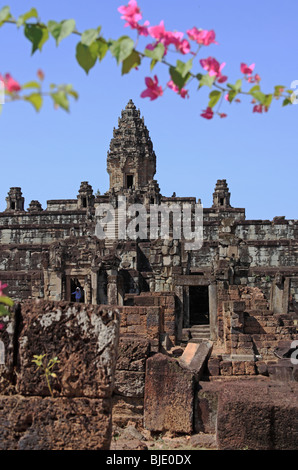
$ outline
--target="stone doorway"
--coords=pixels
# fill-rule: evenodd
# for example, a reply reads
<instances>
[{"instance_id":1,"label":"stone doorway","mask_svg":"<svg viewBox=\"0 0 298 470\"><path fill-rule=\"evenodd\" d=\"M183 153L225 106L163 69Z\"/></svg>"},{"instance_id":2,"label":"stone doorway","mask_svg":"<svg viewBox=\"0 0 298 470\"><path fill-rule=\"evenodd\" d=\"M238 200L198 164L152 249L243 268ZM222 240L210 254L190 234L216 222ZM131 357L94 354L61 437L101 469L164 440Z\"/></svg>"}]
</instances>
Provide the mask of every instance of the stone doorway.
<instances>
[{"instance_id":1,"label":"stone doorway","mask_svg":"<svg viewBox=\"0 0 298 470\"><path fill-rule=\"evenodd\" d=\"M71 302L75 302L76 301L74 291L75 293L76 288L79 287L81 291L81 296L80 303L84 303L85 301L85 295L84 290L81 285L77 278L71 278L70 281L70 300Z\"/></svg>"},{"instance_id":2,"label":"stone doorway","mask_svg":"<svg viewBox=\"0 0 298 470\"><path fill-rule=\"evenodd\" d=\"M189 314L190 326L195 325L209 325L209 297L208 286L189 286Z\"/></svg>"}]
</instances>

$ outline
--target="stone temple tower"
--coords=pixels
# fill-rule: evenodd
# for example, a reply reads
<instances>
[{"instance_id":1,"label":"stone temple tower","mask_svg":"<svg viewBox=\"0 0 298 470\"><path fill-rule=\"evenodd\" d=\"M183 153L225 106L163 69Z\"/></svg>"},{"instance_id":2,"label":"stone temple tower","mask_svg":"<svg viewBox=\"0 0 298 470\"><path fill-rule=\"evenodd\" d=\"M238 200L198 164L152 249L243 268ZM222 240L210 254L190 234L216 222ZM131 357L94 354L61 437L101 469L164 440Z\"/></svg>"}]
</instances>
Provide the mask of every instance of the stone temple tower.
<instances>
[{"instance_id":1,"label":"stone temple tower","mask_svg":"<svg viewBox=\"0 0 298 470\"><path fill-rule=\"evenodd\" d=\"M113 130L113 136L107 158L107 168L110 178L110 187L109 192L119 194L128 194L132 192L135 194L144 195L149 193L156 193L157 189L157 182L153 179L156 172L156 156L154 151L152 142L149 136L149 132L144 123L144 119L140 117L140 112L135 106L132 100L129 101L118 120L118 128Z\"/></svg>"},{"instance_id":2,"label":"stone temple tower","mask_svg":"<svg viewBox=\"0 0 298 470\"><path fill-rule=\"evenodd\" d=\"M216 186L213 195L213 208L224 208L231 207L230 202L230 194L229 189L227 183L225 179L221 179L223 180L217 180Z\"/></svg>"}]
</instances>

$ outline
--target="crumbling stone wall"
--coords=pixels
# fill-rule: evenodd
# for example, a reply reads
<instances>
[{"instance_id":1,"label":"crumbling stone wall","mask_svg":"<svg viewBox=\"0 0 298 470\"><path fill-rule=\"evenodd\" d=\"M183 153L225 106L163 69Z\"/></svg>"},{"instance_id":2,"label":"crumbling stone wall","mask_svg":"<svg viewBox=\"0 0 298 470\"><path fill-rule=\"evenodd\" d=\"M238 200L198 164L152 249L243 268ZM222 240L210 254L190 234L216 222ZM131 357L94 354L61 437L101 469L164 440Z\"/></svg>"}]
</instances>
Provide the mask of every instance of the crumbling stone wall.
<instances>
[{"instance_id":1,"label":"crumbling stone wall","mask_svg":"<svg viewBox=\"0 0 298 470\"><path fill-rule=\"evenodd\" d=\"M120 336L119 347L115 378L115 388L113 396L113 423L123 425L130 421L135 421L142 425L144 410L144 396L146 373L146 365L147 359L165 348L169 349L175 345L176 300L174 293L156 293L144 292L139 295L133 294L126 294L125 299L126 306L118 307L120 318Z\"/></svg>"},{"instance_id":2,"label":"crumbling stone wall","mask_svg":"<svg viewBox=\"0 0 298 470\"><path fill-rule=\"evenodd\" d=\"M112 411L112 400L119 336L119 314L116 308L59 302L50 302L38 300L24 302L17 307L12 317L4 317L4 327L0 332L0 339L4 345L4 353L0 366L0 449L5 450L35 449L52 450L108 449L111 441ZM32 360L34 355L46 354L47 360L57 356L60 361L53 370L57 376L51 378L53 398L41 370L37 370Z\"/></svg>"}]
</instances>

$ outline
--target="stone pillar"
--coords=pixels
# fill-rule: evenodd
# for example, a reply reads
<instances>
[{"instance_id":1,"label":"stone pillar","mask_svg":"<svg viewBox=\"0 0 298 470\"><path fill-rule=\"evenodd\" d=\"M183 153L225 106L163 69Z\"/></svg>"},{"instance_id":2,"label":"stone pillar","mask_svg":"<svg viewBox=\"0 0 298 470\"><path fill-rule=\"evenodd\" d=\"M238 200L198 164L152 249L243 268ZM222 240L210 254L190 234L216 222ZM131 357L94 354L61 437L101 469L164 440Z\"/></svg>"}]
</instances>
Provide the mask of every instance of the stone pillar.
<instances>
[{"instance_id":1,"label":"stone pillar","mask_svg":"<svg viewBox=\"0 0 298 470\"><path fill-rule=\"evenodd\" d=\"M183 286L175 286L175 294L178 300L178 306L179 306L177 310L178 314L177 323L177 338L178 342L181 341L182 337L183 321Z\"/></svg>"},{"instance_id":2,"label":"stone pillar","mask_svg":"<svg viewBox=\"0 0 298 470\"><path fill-rule=\"evenodd\" d=\"M273 282L272 283L270 301L270 307L274 314L281 314L285 312L283 312L284 302L284 290L285 288L283 278L279 273L277 273Z\"/></svg>"},{"instance_id":3,"label":"stone pillar","mask_svg":"<svg viewBox=\"0 0 298 470\"><path fill-rule=\"evenodd\" d=\"M91 275L89 274L85 276L84 290L85 292L85 303L87 304L91 304L92 302L92 294L91 279Z\"/></svg>"},{"instance_id":4,"label":"stone pillar","mask_svg":"<svg viewBox=\"0 0 298 470\"><path fill-rule=\"evenodd\" d=\"M98 273L97 269L96 271L91 270L91 302L94 306L95 305L97 304L98 294Z\"/></svg>"},{"instance_id":5,"label":"stone pillar","mask_svg":"<svg viewBox=\"0 0 298 470\"><path fill-rule=\"evenodd\" d=\"M45 283L45 299L54 301L58 301L62 300L62 273L54 271L48 271L47 284L47 286ZM45 281L46 283L46 279L45 277Z\"/></svg>"},{"instance_id":6,"label":"stone pillar","mask_svg":"<svg viewBox=\"0 0 298 470\"><path fill-rule=\"evenodd\" d=\"M210 334L210 338L212 341L216 341L218 336L217 314L217 285L215 284L211 284L208 286L209 304L209 314Z\"/></svg>"},{"instance_id":7,"label":"stone pillar","mask_svg":"<svg viewBox=\"0 0 298 470\"><path fill-rule=\"evenodd\" d=\"M117 275L108 273L108 286L107 290L108 304L113 305L117 305L118 303L118 298L117 279Z\"/></svg>"},{"instance_id":8,"label":"stone pillar","mask_svg":"<svg viewBox=\"0 0 298 470\"><path fill-rule=\"evenodd\" d=\"M189 295L189 286L186 286L183 288L184 292L183 313L183 318L184 328L186 328L190 327L190 314Z\"/></svg>"}]
</instances>

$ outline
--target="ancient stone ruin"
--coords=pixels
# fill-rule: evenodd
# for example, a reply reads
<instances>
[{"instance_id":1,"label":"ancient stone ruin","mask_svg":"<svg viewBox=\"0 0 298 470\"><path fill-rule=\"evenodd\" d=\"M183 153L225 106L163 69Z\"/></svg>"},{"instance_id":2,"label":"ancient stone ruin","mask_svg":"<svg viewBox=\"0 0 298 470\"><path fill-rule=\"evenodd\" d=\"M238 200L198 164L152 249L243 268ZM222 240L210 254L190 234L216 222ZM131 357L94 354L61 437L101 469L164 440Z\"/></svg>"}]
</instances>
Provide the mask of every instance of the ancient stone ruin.
<instances>
[{"instance_id":1,"label":"ancient stone ruin","mask_svg":"<svg viewBox=\"0 0 298 470\"><path fill-rule=\"evenodd\" d=\"M175 236L175 216L170 216L173 206L184 215L187 207L195 208L200 202L194 197L163 196L155 177L156 157L148 130L140 113L130 99L118 121L107 156L107 169L110 179L109 191L96 195L88 182L82 182L75 199L49 200L45 209L36 199L25 210L25 200L19 187L10 188L6 199L7 207L0 215L0 280L8 284L6 294L14 299L15 305L11 317L2 317L4 327L0 331L0 449L61 448L108 449L111 444L112 425L120 428L132 423L153 433L206 434L214 437L214 447L222 449L297 449L298 419L297 415L298 275L298 221L277 217L272 220L246 220L245 208L234 208L226 179L218 180L215 185L212 208L203 208L202 246L190 249L184 236ZM161 205L169 208L168 221L159 218L169 229L169 237L153 236L143 230L130 238L123 228L122 220L130 222L145 208L148 213ZM39 353L60 359L52 385L54 398L50 396L46 383L33 367L31 358ZM98 215L106 208L113 208L113 225L107 217L103 237L98 235ZM77 287L81 295L78 302L75 296ZM139 227L148 218L137 220Z\"/></svg>"}]
</instances>

